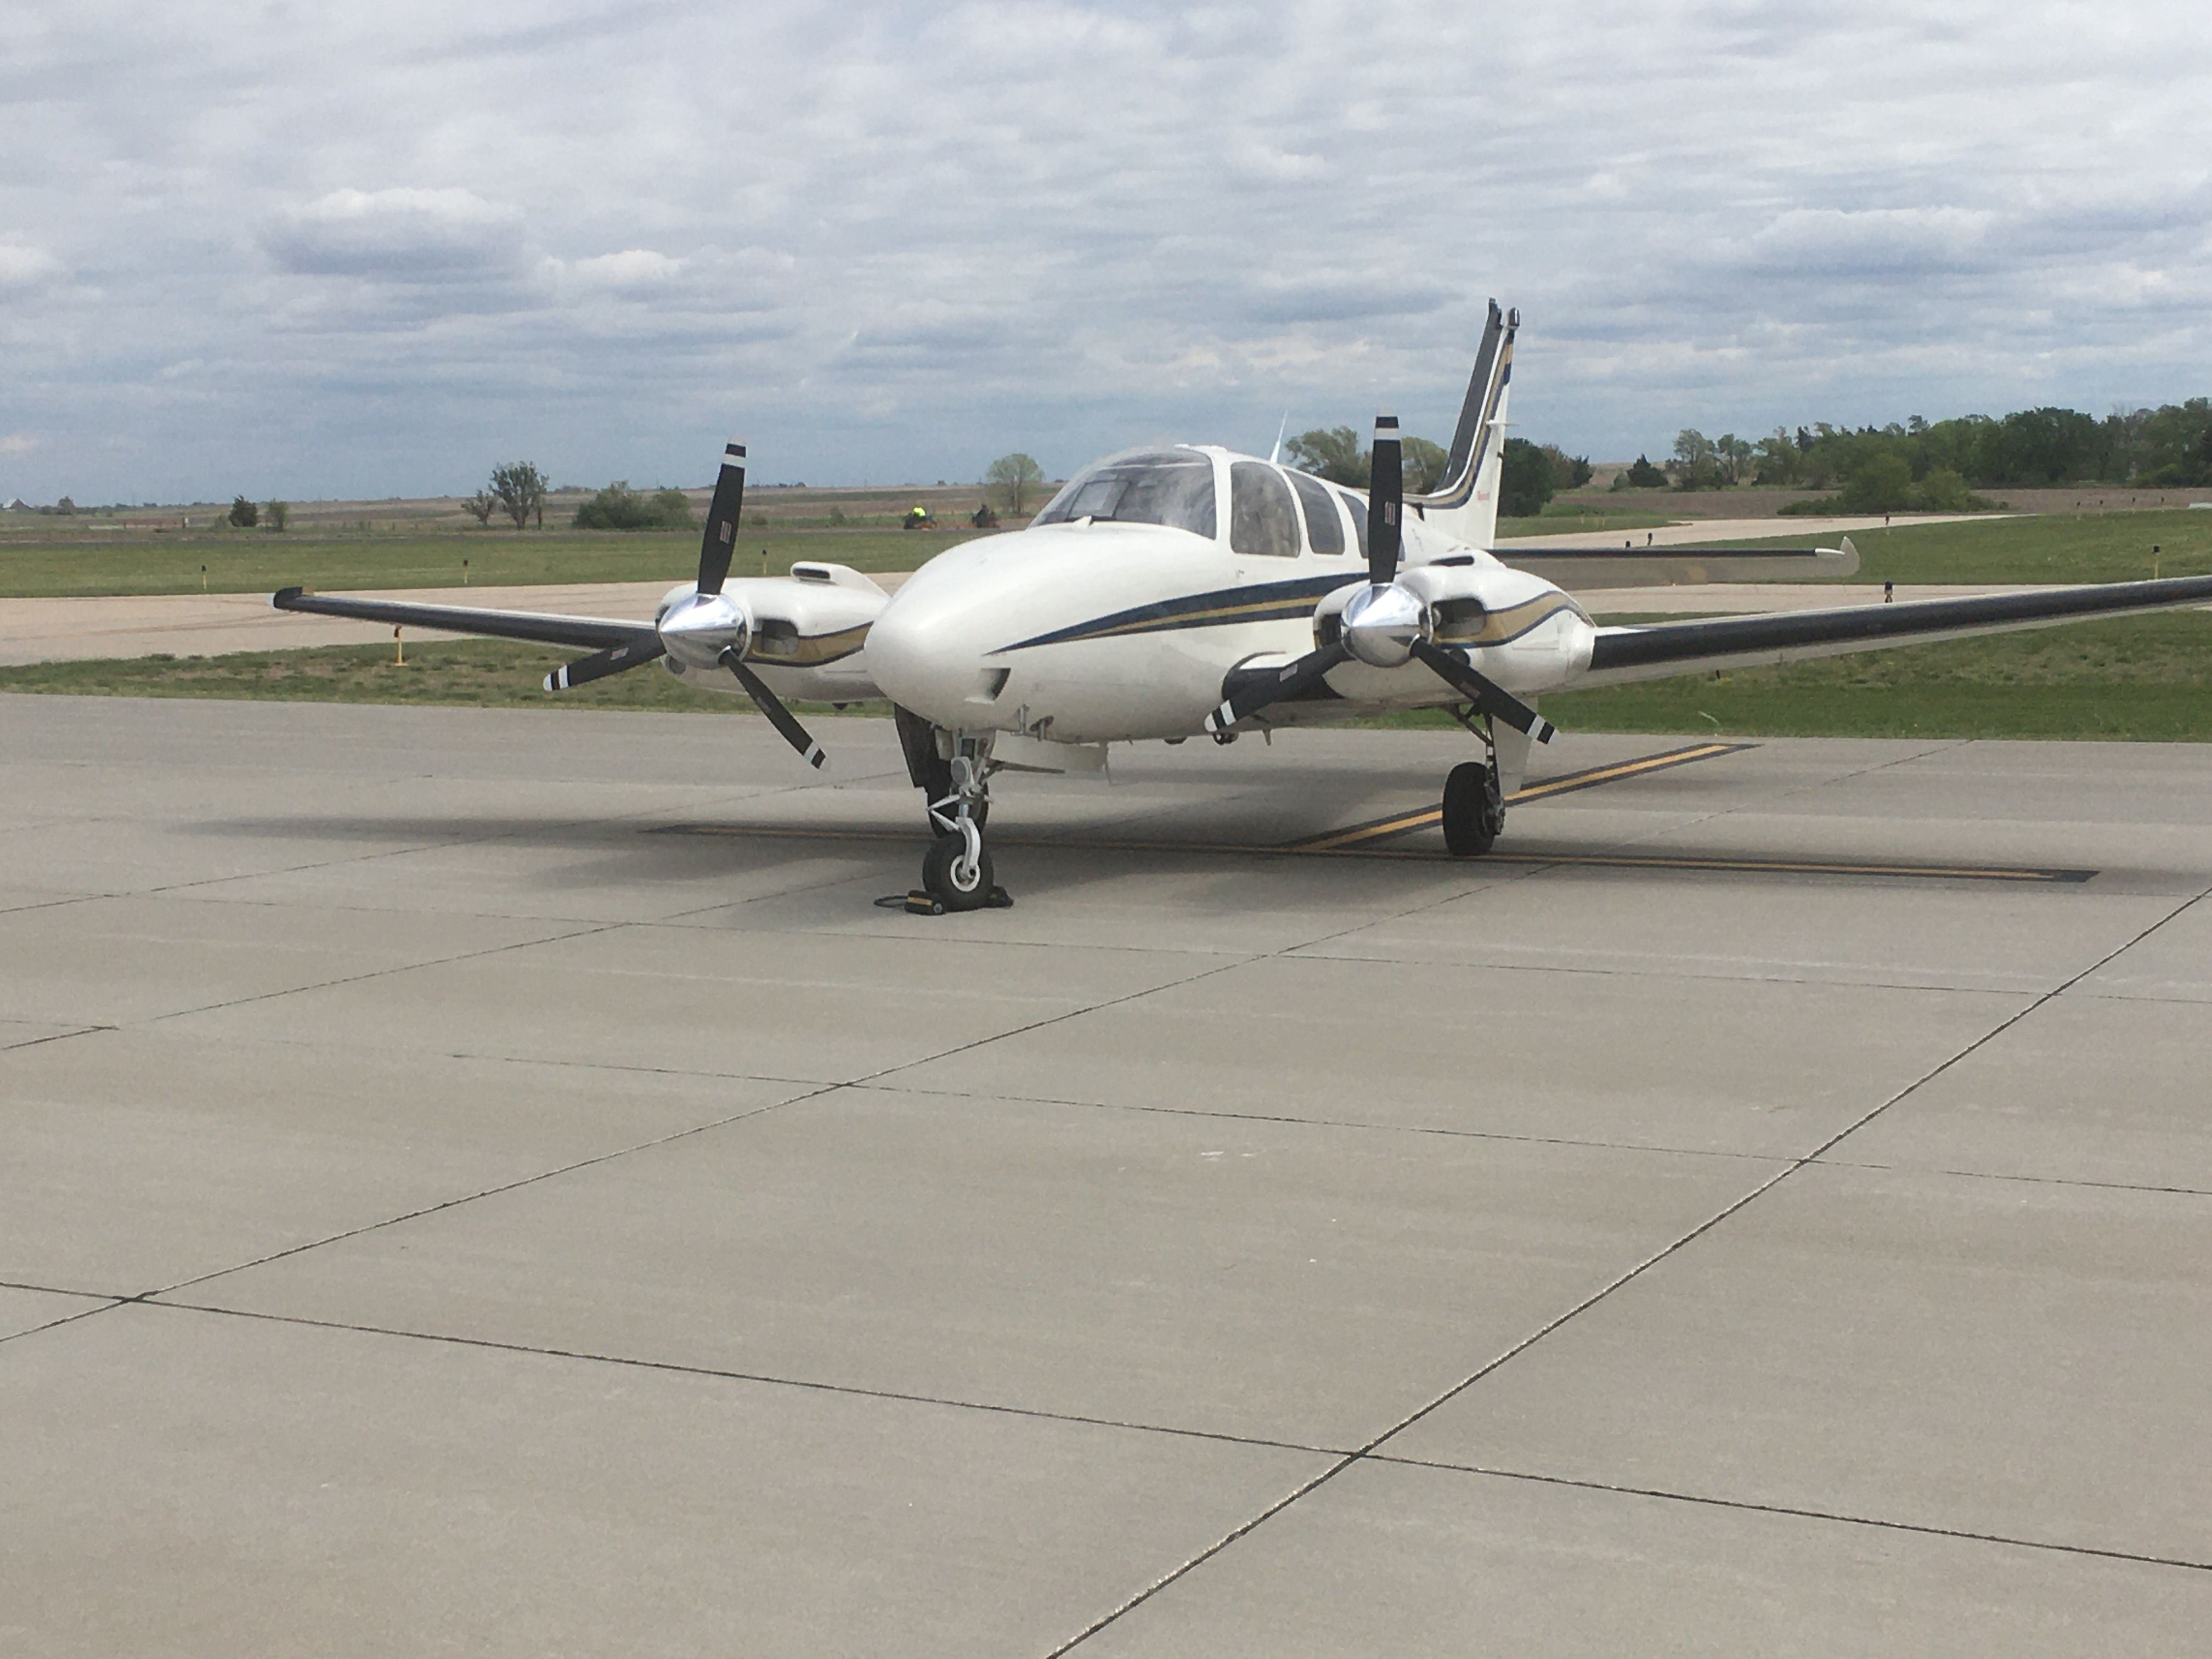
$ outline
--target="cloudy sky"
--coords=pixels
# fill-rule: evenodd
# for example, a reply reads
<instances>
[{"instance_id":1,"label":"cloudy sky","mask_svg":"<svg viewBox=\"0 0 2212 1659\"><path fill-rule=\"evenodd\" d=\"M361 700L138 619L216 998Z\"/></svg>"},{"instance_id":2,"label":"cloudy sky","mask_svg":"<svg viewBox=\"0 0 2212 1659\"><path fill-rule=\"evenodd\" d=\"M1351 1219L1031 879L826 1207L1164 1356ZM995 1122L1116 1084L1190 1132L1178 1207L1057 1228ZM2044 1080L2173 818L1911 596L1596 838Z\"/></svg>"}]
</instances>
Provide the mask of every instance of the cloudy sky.
<instances>
[{"instance_id":1,"label":"cloudy sky","mask_svg":"<svg viewBox=\"0 0 2212 1659\"><path fill-rule=\"evenodd\" d=\"M750 438L759 477L821 483L967 479L1014 447L1060 474L1098 452L1169 435L1266 449L1286 410L1294 431L1397 406L1413 430L1447 436L1489 295L1523 311L1514 414L1523 434L1608 459L1667 449L1680 426L1756 433L1783 421L1888 419L2061 403L2098 411L2212 392L2212 10L2196 0L1469 3L698 3L692 0L385 0L364 5L9 0L0 20L0 495L90 501L465 492L498 460L528 456L561 481L704 482L728 433Z\"/></svg>"}]
</instances>

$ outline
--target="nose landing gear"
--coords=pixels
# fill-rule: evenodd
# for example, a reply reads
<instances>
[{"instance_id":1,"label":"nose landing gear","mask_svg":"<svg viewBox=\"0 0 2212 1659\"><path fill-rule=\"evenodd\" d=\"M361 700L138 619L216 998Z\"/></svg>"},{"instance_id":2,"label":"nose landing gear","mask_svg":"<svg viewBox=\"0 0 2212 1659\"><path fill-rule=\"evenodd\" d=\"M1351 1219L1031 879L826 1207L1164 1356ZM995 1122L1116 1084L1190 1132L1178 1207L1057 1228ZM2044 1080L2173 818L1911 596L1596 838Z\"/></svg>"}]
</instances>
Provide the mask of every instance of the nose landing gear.
<instances>
[{"instance_id":1,"label":"nose landing gear","mask_svg":"<svg viewBox=\"0 0 2212 1659\"><path fill-rule=\"evenodd\" d=\"M1504 827L1504 795L1494 761L1462 763L1448 774L1442 800L1442 825L1449 853L1456 857L1479 856L1491 851Z\"/></svg>"},{"instance_id":2,"label":"nose landing gear","mask_svg":"<svg viewBox=\"0 0 2212 1659\"><path fill-rule=\"evenodd\" d=\"M1441 823L1449 852L1455 857L1476 857L1491 852L1503 830L1506 808L1498 743L1501 735L1488 717L1469 708L1452 711L1467 728L1483 742L1488 756L1485 761L1460 763L1447 775L1441 806ZM1525 753L1527 738L1522 738L1522 753Z\"/></svg>"},{"instance_id":3,"label":"nose landing gear","mask_svg":"<svg viewBox=\"0 0 2212 1659\"><path fill-rule=\"evenodd\" d=\"M953 753L945 761L949 793L929 803L929 817L940 834L923 860L921 891L909 898L908 909L933 914L1012 906L1011 897L993 882L993 863L982 839L982 826L988 811L989 738L963 736L955 738Z\"/></svg>"}]
</instances>

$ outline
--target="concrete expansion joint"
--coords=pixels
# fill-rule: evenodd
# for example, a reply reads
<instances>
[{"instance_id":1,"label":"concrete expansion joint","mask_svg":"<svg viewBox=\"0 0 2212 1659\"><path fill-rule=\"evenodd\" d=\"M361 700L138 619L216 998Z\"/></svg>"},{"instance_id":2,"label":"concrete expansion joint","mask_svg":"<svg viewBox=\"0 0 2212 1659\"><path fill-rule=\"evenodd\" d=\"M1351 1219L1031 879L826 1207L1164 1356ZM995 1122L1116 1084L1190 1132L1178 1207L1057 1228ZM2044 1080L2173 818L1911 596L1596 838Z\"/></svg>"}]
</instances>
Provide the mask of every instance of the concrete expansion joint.
<instances>
[{"instance_id":1,"label":"concrete expansion joint","mask_svg":"<svg viewBox=\"0 0 2212 1659\"><path fill-rule=\"evenodd\" d=\"M1376 1453L1363 1461L1627 1496L1648 1498L1753 1513L1780 1515L1869 1528L2212 1573L2212 1561L2153 1554L1837 1511L1557 1475L1498 1468L1472 1466Z\"/></svg>"},{"instance_id":2,"label":"concrete expansion joint","mask_svg":"<svg viewBox=\"0 0 2212 1659\"><path fill-rule=\"evenodd\" d=\"M953 1410L1346 1459L1359 1455L1342 1449L1267 1437L1049 1410L995 1401L970 1400L652 1358L284 1314L175 1299L162 1291L129 1300L169 1310L599 1365L606 1365L775 1388L940 1407Z\"/></svg>"}]
</instances>

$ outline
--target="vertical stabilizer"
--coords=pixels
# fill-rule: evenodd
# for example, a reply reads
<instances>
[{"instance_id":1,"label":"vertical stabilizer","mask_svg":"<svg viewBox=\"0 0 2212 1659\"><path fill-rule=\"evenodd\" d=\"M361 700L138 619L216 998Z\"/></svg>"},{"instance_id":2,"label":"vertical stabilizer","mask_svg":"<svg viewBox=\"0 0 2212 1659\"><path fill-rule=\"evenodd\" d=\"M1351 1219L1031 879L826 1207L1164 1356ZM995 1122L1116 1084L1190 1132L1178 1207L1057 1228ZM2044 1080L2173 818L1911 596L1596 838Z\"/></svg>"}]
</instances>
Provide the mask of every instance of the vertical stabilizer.
<instances>
[{"instance_id":1,"label":"vertical stabilizer","mask_svg":"<svg viewBox=\"0 0 2212 1659\"><path fill-rule=\"evenodd\" d=\"M1517 310L1504 313L1494 300L1490 302L1486 329L1448 456L1444 479L1433 494L1406 497L1425 520L1463 544L1487 550L1494 542L1513 348L1519 319Z\"/></svg>"}]
</instances>

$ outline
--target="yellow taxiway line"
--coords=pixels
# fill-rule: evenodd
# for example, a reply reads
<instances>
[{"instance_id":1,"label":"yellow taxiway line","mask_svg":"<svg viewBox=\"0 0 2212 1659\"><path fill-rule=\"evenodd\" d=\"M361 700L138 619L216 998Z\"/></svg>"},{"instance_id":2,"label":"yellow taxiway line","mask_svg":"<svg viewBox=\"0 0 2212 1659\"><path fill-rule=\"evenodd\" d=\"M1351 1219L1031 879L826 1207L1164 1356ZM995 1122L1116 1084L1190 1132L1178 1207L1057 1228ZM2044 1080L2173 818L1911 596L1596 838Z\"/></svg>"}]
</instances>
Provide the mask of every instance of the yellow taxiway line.
<instances>
[{"instance_id":1,"label":"yellow taxiway line","mask_svg":"<svg viewBox=\"0 0 2212 1659\"><path fill-rule=\"evenodd\" d=\"M1525 787L1505 799L1508 805L1526 803L1747 750L1757 745L1742 743L1707 743L1566 775ZM1313 853L1339 851L1440 824L1441 807L1434 806L1357 825L1292 844L1287 850Z\"/></svg>"}]
</instances>

